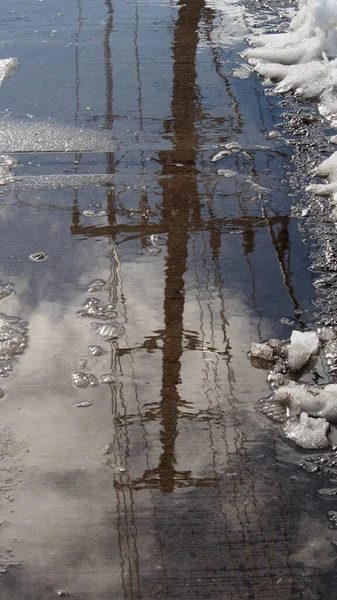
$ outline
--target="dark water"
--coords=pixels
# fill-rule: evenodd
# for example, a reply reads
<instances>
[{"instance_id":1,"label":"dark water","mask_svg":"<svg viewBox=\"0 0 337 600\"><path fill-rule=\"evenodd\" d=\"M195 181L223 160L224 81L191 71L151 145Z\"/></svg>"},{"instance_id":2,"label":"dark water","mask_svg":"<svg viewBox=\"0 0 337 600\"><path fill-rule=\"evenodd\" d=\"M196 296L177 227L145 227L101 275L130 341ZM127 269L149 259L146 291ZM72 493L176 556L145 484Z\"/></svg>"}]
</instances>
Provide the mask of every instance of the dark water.
<instances>
[{"instance_id":1,"label":"dark water","mask_svg":"<svg viewBox=\"0 0 337 600\"><path fill-rule=\"evenodd\" d=\"M294 202L292 180L298 176L289 137L268 138L284 111L279 99L266 95L258 78L239 79L232 74L239 65L251 9L225 2L223 11L204 0L156 1L100 1L2 0L1 57L16 56L21 65L0 90L0 117L9 129L18 123L11 147L19 165L13 170L18 180L0 189L1 282L15 284L16 295L2 300L1 312L27 320L29 328L29 349L16 362L13 375L3 381L0 435L0 531L0 599L48 600L64 592L79 600L226 599L324 598L337 590L334 568L335 550L326 512L334 509L335 501L317 494L327 481L299 468L302 454L288 445L274 428L255 411L255 401L269 393L264 372L252 368L246 354L252 342L272 337L288 337L293 328L313 325L316 295L307 233L290 208ZM108 304L122 335L109 342L94 334L91 324L99 319L76 316L89 296ZM43 139L41 121L90 131L94 151L84 151L80 132L69 153L51 152L51 139ZM113 371L118 383L82 389L72 386L72 372L84 371L97 377ZM214 163L211 158L230 142L237 142L239 150ZM99 343L107 352L103 356L89 357L86 346ZM106 282L103 291L88 292L88 285L98 278ZM103 153L99 147L102 134L114 150ZM28 257L37 252L47 253L47 260L34 262ZM79 409L74 403L85 401L91 405ZM33 150L36 132L40 151ZM99 217L85 211L106 212Z\"/></svg>"}]
</instances>

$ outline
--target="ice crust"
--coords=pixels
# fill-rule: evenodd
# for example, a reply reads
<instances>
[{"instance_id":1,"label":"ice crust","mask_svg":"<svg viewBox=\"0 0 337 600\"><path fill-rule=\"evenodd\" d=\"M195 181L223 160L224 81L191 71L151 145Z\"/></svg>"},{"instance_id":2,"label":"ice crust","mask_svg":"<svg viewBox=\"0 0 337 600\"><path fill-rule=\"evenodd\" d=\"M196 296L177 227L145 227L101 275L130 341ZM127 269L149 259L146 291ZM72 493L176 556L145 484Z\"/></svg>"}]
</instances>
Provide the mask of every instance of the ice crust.
<instances>
[{"instance_id":1,"label":"ice crust","mask_svg":"<svg viewBox=\"0 0 337 600\"><path fill-rule=\"evenodd\" d=\"M111 133L84 128L76 127L69 125L62 125L49 121L34 121L17 120L9 118L0 120L0 153L38 152L111 152L116 151L117 147L116 141L112 138ZM1 68L0 70L0 83L1 81Z\"/></svg>"}]
</instances>

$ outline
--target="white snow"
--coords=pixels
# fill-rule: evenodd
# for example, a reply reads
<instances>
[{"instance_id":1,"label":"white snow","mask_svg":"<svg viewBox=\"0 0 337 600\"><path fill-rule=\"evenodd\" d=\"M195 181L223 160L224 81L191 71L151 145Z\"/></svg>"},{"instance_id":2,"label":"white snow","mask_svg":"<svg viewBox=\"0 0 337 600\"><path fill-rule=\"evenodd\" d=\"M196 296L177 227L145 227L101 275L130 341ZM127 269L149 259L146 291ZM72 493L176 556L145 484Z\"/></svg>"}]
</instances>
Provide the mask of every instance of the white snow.
<instances>
[{"instance_id":1,"label":"white snow","mask_svg":"<svg viewBox=\"0 0 337 600\"><path fill-rule=\"evenodd\" d=\"M325 418L310 418L307 413L303 412L300 416L300 418L291 419L284 425L283 430L286 437L304 449L315 449L315 450L327 448L331 445L327 437L327 434L329 430L329 425Z\"/></svg>"},{"instance_id":2,"label":"white snow","mask_svg":"<svg viewBox=\"0 0 337 600\"><path fill-rule=\"evenodd\" d=\"M337 423L337 393L335 384L330 384L323 388L301 384L291 381L286 385L279 387L275 392L271 401L283 406L288 411L290 416L294 416L305 412L313 417L321 417L332 423Z\"/></svg>"},{"instance_id":3,"label":"white snow","mask_svg":"<svg viewBox=\"0 0 337 600\"><path fill-rule=\"evenodd\" d=\"M53 122L53 120L47 121L32 120L28 121L24 120L15 120L10 118L0 119L0 152L6 153L33 152L114 152L117 148L116 142L112 137L111 133L87 128L76 127L69 125L63 125Z\"/></svg>"},{"instance_id":4,"label":"white snow","mask_svg":"<svg viewBox=\"0 0 337 600\"><path fill-rule=\"evenodd\" d=\"M318 351L319 343L319 337L315 331L307 332L294 331L292 333L288 350L288 363L291 370L298 371L309 361L310 357Z\"/></svg>"},{"instance_id":5,"label":"white snow","mask_svg":"<svg viewBox=\"0 0 337 600\"><path fill-rule=\"evenodd\" d=\"M247 49L243 54L253 66L255 71L265 78L268 82L276 80L275 93L281 93L292 91L297 95L306 98L317 98L319 111L329 122L332 127L337 129L337 0L299 0L299 9L291 21L289 33L257 35L251 38L250 42L254 47ZM334 213L337 217L337 154L336 152L316 169L315 174L328 177L328 183L309 186L309 191L319 195L330 196L335 207ZM329 141L336 143L337 139L334 135Z\"/></svg>"},{"instance_id":6,"label":"white snow","mask_svg":"<svg viewBox=\"0 0 337 600\"><path fill-rule=\"evenodd\" d=\"M297 94L308 98L319 97L319 111L337 126L337 100L334 88L337 82L337 0L300 0L298 12L290 23L290 31L285 33L255 36L250 41L255 48L248 49L244 55L254 67L259 74L269 79L277 79L279 82L276 88L277 93L292 90Z\"/></svg>"}]
</instances>

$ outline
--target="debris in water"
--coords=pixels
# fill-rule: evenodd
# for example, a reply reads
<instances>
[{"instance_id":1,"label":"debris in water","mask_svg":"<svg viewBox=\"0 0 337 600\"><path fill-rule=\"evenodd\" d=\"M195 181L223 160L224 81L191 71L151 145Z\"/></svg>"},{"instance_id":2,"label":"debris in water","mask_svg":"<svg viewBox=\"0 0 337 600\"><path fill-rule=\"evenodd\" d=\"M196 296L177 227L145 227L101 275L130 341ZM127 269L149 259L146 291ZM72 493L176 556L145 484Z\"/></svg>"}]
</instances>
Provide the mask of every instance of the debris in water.
<instances>
[{"instance_id":1,"label":"debris in water","mask_svg":"<svg viewBox=\"0 0 337 600\"><path fill-rule=\"evenodd\" d=\"M75 403L75 406L81 408L89 407L92 406L92 402L88 400L84 400L86 401L80 401Z\"/></svg>"},{"instance_id":2,"label":"debris in water","mask_svg":"<svg viewBox=\"0 0 337 600\"><path fill-rule=\"evenodd\" d=\"M0 285L0 300L1 300L13 294L14 294L14 285L12 284L2 284L4 285Z\"/></svg>"},{"instance_id":3,"label":"debris in water","mask_svg":"<svg viewBox=\"0 0 337 600\"><path fill-rule=\"evenodd\" d=\"M319 338L316 332L314 331L307 332L293 331L290 340L290 344L288 350L288 363L291 370L296 371L300 370L309 360L313 354L317 353L319 346Z\"/></svg>"},{"instance_id":4,"label":"debris in water","mask_svg":"<svg viewBox=\"0 0 337 600\"><path fill-rule=\"evenodd\" d=\"M105 373L107 374L102 374L99 378L99 382L103 384L112 384L116 383L117 379L116 375L115 375L112 373Z\"/></svg>"},{"instance_id":5,"label":"debris in water","mask_svg":"<svg viewBox=\"0 0 337 600\"><path fill-rule=\"evenodd\" d=\"M95 345L91 345L87 347L87 352L93 356L100 356L106 354L107 351L103 348L101 346Z\"/></svg>"},{"instance_id":6,"label":"debris in water","mask_svg":"<svg viewBox=\"0 0 337 600\"><path fill-rule=\"evenodd\" d=\"M102 338L106 340L115 340L119 338L125 332L125 328L120 324L111 324L91 323L91 327L94 333L98 335Z\"/></svg>"},{"instance_id":7,"label":"debris in water","mask_svg":"<svg viewBox=\"0 0 337 600\"><path fill-rule=\"evenodd\" d=\"M88 210L84 210L82 214L86 217L104 217L108 215L108 214L106 211L102 210L97 212L92 210L86 209Z\"/></svg>"},{"instance_id":8,"label":"debris in water","mask_svg":"<svg viewBox=\"0 0 337 600\"><path fill-rule=\"evenodd\" d=\"M68 590L66 589L60 589L62 590L57 590L56 593L57 596L62 598L69 597L69 595L70 595Z\"/></svg>"},{"instance_id":9,"label":"debris in water","mask_svg":"<svg viewBox=\"0 0 337 600\"><path fill-rule=\"evenodd\" d=\"M211 157L211 162L216 162L224 158L231 156L231 151L227 149L220 151Z\"/></svg>"},{"instance_id":10,"label":"debris in water","mask_svg":"<svg viewBox=\"0 0 337 600\"><path fill-rule=\"evenodd\" d=\"M48 255L46 253L42 252L38 252L33 254L32 253L29 257L31 260L36 261L42 261L46 259L47 259Z\"/></svg>"},{"instance_id":11,"label":"debris in water","mask_svg":"<svg viewBox=\"0 0 337 600\"><path fill-rule=\"evenodd\" d=\"M307 413L303 412L299 418L292 418L284 425L283 430L286 437L304 449L324 449L330 447L330 443L327 437L327 435L329 428L329 423L323 418L310 418Z\"/></svg>"},{"instance_id":12,"label":"debris in water","mask_svg":"<svg viewBox=\"0 0 337 600\"><path fill-rule=\"evenodd\" d=\"M107 445L106 443L102 450L102 454L104 455L111 454L111 453L113 449L113 445L112 443L108 443Z\"/></svg>"}]
</instances>

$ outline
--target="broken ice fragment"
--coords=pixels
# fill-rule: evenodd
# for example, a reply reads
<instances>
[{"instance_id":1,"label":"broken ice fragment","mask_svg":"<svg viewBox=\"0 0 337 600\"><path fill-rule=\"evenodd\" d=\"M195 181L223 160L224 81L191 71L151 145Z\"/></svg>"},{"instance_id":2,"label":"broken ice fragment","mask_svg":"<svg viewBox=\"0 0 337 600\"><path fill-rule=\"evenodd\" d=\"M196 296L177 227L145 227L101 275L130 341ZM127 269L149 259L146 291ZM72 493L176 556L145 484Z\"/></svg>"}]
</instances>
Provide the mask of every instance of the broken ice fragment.
<instances>
[{"instance_id":1,"label":"broken ice fragment","mask_svg":"<svg viewBox=\"0 0 337 600\"><path fill-rule=\"evenodd\" d=\"M88 400L84 400L86 401L80 401L75 403L75 406L80 408L83 407L90 407L92 404L92 402Z\"/></svg>"},{"instance_id":2,"label":"broken ice fragment","mask_svg":"<svg viewBox=\"0 0 337 600\"><path fill-rule=\"evenodd\" d=\"M290 340L290 344L288 350L288 363L291 370L298 371L309 361L310 357L318 351L319 343L319 338L316 332L312 331L308 332L293 331Z\"/></svg>"},{"instance_id":3,"label":"broken ice fragment","mask_svg":"<svg viewBox=\"0 0 337 600\"><path fill-rule=\"evenodd\" d=\"M29 257L31 260L36 261L42 261L46 259L47 259L48 255L46 253L42 252L38 252L33 254L32 253Z\"/></svg>"},{"instance_id":4,"label":"broken ice fragment","mask_svg":"<svg viewBox=\"0 0 337 600\"><path fill-rule=\"evenodd\" d=\"M286 385L279 387L271 398L270 401L289 409L290 417L305 412L314 417L322 417L332 423L337 423L337 394L333 383L323 388L302 384L291 381Z\"/></svg>"},{"instance_id":5,"label":"broken ice fragment","mask_svg":"<svg viewBox=\"0 0 337 600\"><path fill-rule=\"evenodd\" d=\"M312 418L307 415L309 414L302 412L299 419L295 418L291 419L284 425L283 430L287 438L294 442L299 446L305 449L321 449L328 448L330 445L327 435L329 428L328 422L323 418Z\"/></svg>"}]
</instances>

